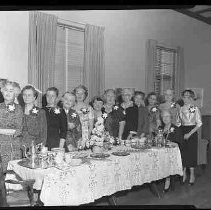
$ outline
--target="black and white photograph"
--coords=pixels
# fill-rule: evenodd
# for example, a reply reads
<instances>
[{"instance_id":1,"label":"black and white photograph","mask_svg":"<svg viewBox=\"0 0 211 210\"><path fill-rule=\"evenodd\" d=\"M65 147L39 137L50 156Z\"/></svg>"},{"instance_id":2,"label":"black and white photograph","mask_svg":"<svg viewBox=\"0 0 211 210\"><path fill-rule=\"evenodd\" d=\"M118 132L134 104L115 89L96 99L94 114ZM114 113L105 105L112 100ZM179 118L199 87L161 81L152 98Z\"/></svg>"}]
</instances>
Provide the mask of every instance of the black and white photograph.
<instances>
[{"instance_id":1,"label":"black and white photograph","mask_svg":"<svg viewBox=\"0 0 211 210\"><path fill-rule=\"evenodd\" d=\"M49 207L110 208L132 208L211 209L211 145L211 17L211 5L194 5L137 7L128 5L128 7L99 7L69 7L18 8L6 7L0 11L0 177L0 207L23 207L42 208Z\"/></svg>"}]
</instances>

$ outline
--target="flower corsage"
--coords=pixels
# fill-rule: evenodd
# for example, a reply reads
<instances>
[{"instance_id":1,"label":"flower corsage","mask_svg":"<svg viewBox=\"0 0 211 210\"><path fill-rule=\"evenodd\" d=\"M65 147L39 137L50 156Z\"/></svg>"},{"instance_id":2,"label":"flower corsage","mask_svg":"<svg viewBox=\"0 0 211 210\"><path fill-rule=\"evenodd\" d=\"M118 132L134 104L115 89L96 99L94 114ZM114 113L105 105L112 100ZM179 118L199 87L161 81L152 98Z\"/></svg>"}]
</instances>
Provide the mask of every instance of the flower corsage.
<instances>
[{"instance_id":1,"label":"flower corsage","mask_svg":"<svg viewBox=\"0 0 211 210\"><path fill-rule=\"evenodd\" d=\"M158 109L155 105L155 107L152 107L150 111L153 113L155 113L159 110Z\"/></svg>"},{"instance_id":2,"label":"flower corsage","mask_svg":"<svg viewBox=\"0 0 211 210\"><path fill-rule=\"evenodd\" d=\"M172 102L170 107L172 108L176 108L176 103L174 102Z\"/></svg>"},{"instance_id":3,"label":"flower corsage","mask_svg":"<svg viewBox=\"0 0 211 210\"><path fill-rule=\"evenodd\" d=\"M54 113L57 114L57 115L61 113L60 108L56 108L58 107L54 108Z\"/></svg>"},{"instance_id":4,"label":"flower corsage","mask_svg":"<svg viewBox=\"0 0 211 210\"><path fill-rule=\"evenodd\" d=\"M118 110L119 107L116 105L114 106L114 110Z\"/></svg>"},{"instance_id":5,"label":"flower corsage","mask_svg":"<svg viewBox=\"0 0 211 210\"><path fill-rule=\"evenodd\" d=\"M73 119L77 117L77 114L75 112L71 114L71 116Z\"/></svg>"},{"instance_id":6,"label":"flower corsage","mask_svg":"<svg viewBox=\"0 0 211 210\"><path fill-rule=\"evenodd\" d=\"M34 108L30 110L30 114L33 116L37 116L39 111L40 110L36 107L34 107Z\"/></svg>"},{"instance_id":7,"label":"flower corsage","mask_svg":"<svg viewBox=\"0 0 211 210\"><path fill-rule=\"evenodd\" d=\"M10 104L8 105L7 106L7 111L11 113L15 111L15 104L11 104L13 105Z\"/></svg>"},{"instance_id":8,"label":"flower corsage","mask_svg":"<svg viewBox=\"0 0 211 210\"><path fill-rule=\"evenodd\" d=\"M190 113L195 113L196 109L196 107L192 105L191 105L188 110L189 110Z\"/></svg>"},{"instance_id":9,"label":"flower corsage","mask_svg":"<svg viewBox=\"0 0 211 210\"><path fill-rule=\"evenodd\" d=\"M84 114L88 114L89 111L88 108L81 108L80 111Z\"/></svg>"}]
</instances>

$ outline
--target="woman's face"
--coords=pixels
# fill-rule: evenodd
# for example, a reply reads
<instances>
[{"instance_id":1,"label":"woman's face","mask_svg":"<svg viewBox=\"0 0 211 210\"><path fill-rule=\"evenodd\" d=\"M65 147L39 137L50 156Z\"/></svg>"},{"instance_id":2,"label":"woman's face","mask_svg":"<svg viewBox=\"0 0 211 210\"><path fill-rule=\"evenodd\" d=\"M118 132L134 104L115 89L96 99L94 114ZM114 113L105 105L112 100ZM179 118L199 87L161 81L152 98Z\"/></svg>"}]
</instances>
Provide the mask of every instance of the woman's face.
<instances>
[{"instance_id":1,"label":"woman's face","mask_svg":"<svg viewBox=\"0 0 211 210\"><path fill-rule=\"evenodd\" d=\"M35 95L34 97L34 93L32 89L27 89L23 91L23 99L25 104L34 104L36 100Z\"/></svg>"},{"instance_id":2,"label":"woman's face","mask_svg":"<svg viewBox=\"0 0 211 210\"><path fill-rule=\"evenodd\" d=\"M46 96L47 104L50 105L54 106L56 103L57 96L55 91L47 91Z\"/></svg>"},{"instance_id":3,"label":"woman's face","mask_svg":"<svg viewBox=\"0 0 211 210\"><path fill-rule=\"evenodd\" d=\"M2 93L5 101L13 101L15 98L15 92L14 88L11 84L7 84L2 90Z\"/></svg>"},{"instance_id":4,"label":"woman's face","mask_svg":"<svg viewBox=\"0 0 211 210\"><path fill-rule=\"evenodd\" d=\"M144 104L143 96L141 95L135 95L134 100L135 104L139 107L142 103L143 106Z\"/></svg>"},{"instance_id":5,"label":"woman's face","mask_svg":"<svg viewBox=\"0 0 211 210\"><path fill-rule=\"evenodd\" d=\"M148 97L148 102L150 106L154 106L157 102L157 98L156 95L150 95L149 99Z\"/></svg>"},{"instance_id":6,"label":"woman's face","mask_svg":"<svg viewBox=\"0 0 211 210\"><path fill-rule=\"evenodd\" d=\"M131 101L132 95L132 94L128 92L130 91L125 90L124 92L123 90L122 97L123 101L126 102L126 103Z\"/></svg>"},{"instance_id":7,"label":"woman's face","mask_svg":"<svg viewBox=\"0 0 211 210\"><path fill-rule=\"evenodd\" d=\"M101 111L101 110L103 106L103 101L97 100L95 100L93 104L93 107L95 111Z\"/></svg>"},{"instance_id":8,"label":"woman's face","mask_svg":"<svg viewBox=\"0 0 211 210\"><path fill-rule=\"evenodd\" d=\"M62 99L63 105L63 106L65 109L69 109L73 107L75 104L75 96L70 94L66 93Z\"/></svg>"},{"instance_id":9,"label":"woman's face","mask_svg":"<svg viewBox=\"0 0 211 210\"><path fill-rule=\"evenodd\" d=\"M105 99L107 104L112 105L116 104L115 103L115 95L112 91L108 91L106 94Z\"/></svg>"},{"instance_id":10,"label":"woman's face","mask_svg":"<svg viewBox=\"0 0 211 210\"><path fill-rule=\"evenodd\" d=\"M171 123L171 114L169 112L166 112L162 113L162 119L165 125L167 125Z\"/></svg>"},{"instance_id":11,"label":"woman's face","mask_svg":"<svg viewBox=\"0 0 211 210\"><path fill-rule=\"evenodd\" d=\"M170 103L173 99L173 94L172 90L167 90L165 93L164 98L165 96L165 101L170 101Z\"/></svg>"},{"instance_id":12,"label":"woman's face","mask_svg":"<svg viewBox=\"0 0 211 210\"><path fill-rule=\"evenodd\" d=\"M76 96L77 102L83 102L85 99L85 90L81 88L77 88L76 91Z\"/></svg>"},{"instance_id":13,"label":"woman's face","mask_svg":"<svg viewBox=\"0 0 211 210\"><path fill-rule=\"evenodd\" d=\"M185 104L190 104L192 102L192 98L189 92L185 92L183 96L183 100Z\"/></svg>"}]
</instances>

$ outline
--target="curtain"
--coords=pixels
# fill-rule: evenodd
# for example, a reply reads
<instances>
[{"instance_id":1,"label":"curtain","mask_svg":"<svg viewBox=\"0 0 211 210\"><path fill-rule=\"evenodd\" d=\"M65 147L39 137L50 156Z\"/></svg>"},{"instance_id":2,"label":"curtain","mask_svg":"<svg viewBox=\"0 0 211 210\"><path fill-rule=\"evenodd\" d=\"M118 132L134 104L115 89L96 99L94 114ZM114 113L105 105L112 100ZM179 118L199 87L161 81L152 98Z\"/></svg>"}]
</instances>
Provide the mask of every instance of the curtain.
<instances>
[{"instance_id":1,"label":"curtain","mask_svg":"<svg viewBox=\"0 0 211 210\"><path fill-rule=\"evenodd\" d=\"M148 93L154 91L154 71L156 63L156 51L157 41L153 40L148 40L146 44L146 64L145 81L145 92Z\"/></svg>"},{"instance_id":2,"label":"curtain","mask_svg":"<svg viewBox=\"0 0 211 210\"><path fill-rule=\"evenodd\" d=\"M184 61L184 49L181 47L177 47L177 54L176 67L175 84L175 98L179 98L181 97L181 93L184 89L184 81L185 83L184 78L185 78Z\"/></svg>"},{"instance_id":3,"label":"curtain","mask_svg":"<svg viewBox=\"0 0 211 210\"><path fill-rule=\"evenodd\" d=\"M28 60L28 82L43 92L45 92L47 88L54 85L54 81L55 59L56 41L57 23L57 17L53 15L45 14L44 13L31 11L29 14L29 37ZM40 102L40 97L39 96L38 101Z\"/></svg>"},{"instance_id":4,"label":"curtain","mask_svg":"<svg viewBox=\"0 0 211 210\"><path fill-rule=\"evenodd\" d=\"M95 96L100 95L103 93L105 84L105 80L104 53L104 27L100 27L87 24L86 23L85 30L85 48L84 61L83 84L85 84L88 88L89 93L88 98L89 100L93 98Z\"/></svg>"}]
</instances>

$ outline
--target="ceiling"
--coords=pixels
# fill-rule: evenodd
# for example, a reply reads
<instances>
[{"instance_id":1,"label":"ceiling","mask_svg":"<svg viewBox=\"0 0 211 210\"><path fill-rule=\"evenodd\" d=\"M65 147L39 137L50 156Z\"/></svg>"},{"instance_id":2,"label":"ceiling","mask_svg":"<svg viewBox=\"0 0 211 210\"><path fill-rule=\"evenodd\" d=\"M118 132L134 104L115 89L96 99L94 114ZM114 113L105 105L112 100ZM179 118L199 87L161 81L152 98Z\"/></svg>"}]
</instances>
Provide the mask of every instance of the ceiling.
<instances>
[{"instance_id":1,"label":"ceiling","mask_svg":"<svg viewBox=\"0 0 211 210\"><path fill-rule=\"evenodd\" d=\"M197 19L206 23L210 25L211 25L211 5L194 5L194 6L190 8L186 8L176 9L175 10L179 12L187 15L193 18Z\"/></svg>"}]
</instances>

